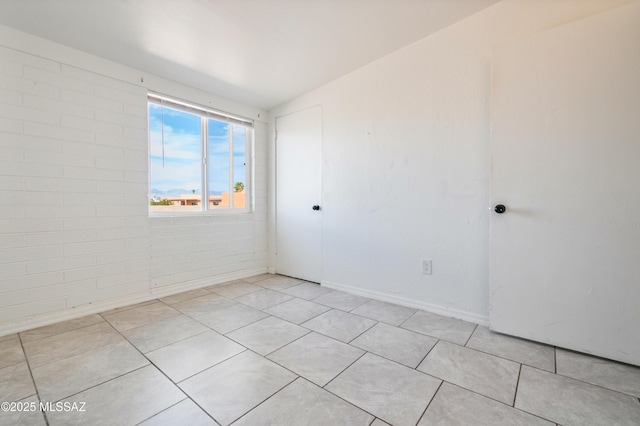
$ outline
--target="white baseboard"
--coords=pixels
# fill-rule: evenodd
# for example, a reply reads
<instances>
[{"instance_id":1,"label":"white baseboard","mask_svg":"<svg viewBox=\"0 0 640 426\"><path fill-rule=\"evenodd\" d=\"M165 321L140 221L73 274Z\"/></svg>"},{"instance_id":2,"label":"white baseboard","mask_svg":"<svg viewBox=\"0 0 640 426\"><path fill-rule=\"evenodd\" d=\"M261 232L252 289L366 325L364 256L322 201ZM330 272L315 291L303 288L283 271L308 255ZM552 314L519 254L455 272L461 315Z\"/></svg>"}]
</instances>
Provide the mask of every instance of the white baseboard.
<instances>
[{"instance_id":1,"label":"white baseboard","mask_svg":"<svg viewBox=\"0 0 640 426\"><path fill-rule=\"evenodd\" d=\"M429 312L441 315L471 322L485 326L489 326L489 319L488 315L481 315L469 312L415 300L376 291L369 290L351 286L323 280L321 285L328 288L344 291L353 294L400 305L423 310Z\"/></svg>"},{"instance_id":2,"label":"white baseboard","mask_svg":"<svg viewBox=\"0 0 640 426\"><path fill-rule=\"evenodd\" d=\"M150 290L154 299L165 297L175 294L191 290L220 284L232 281L266 273L268 269L264 268L254 268L247 270L219 275L209 278L195 280L169 286L155 287Z\"/></svg>"},{"instance_id":3,"label":"white baseboard","mask_svg":"<svg viewBox=\"0 0 640 426\"><path fill-rule=\"evenodd\" d=\"M206 280L196 280L169 286L157 287L151 287L148 292L143 292L115 298L70 308L8 321L0 324L0 337L3 336L53 324L122 307L160 298L187 291L219 284L230 281L267 273L267 268L254 268L254 269L216 276Z\"/></svg>"}]
</instances>

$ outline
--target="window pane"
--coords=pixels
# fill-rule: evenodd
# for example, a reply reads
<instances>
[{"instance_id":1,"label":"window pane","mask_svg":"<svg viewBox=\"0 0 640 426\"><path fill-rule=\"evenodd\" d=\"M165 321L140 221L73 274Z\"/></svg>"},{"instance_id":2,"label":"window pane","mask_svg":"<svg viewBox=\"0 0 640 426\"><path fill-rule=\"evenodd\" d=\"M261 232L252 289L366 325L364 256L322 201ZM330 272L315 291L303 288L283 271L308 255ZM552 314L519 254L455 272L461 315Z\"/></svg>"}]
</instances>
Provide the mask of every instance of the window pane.
<instances>
[{"instance_id":1,"label":"window pane","mask_svg":"<svg viewBox=\"0 0 640 426\"><path fill-rule=\"evenodd\" d=\"M158 212L167 211L202 211L201 198L201 135L200 116L149 103L149 139L150 161L150 211Z\"/></svg>"},{"instance_id":2,"label":"window pane","mask_svg":"<svg viewBox=\"0 0 640 426\"><path fill-rule=\"evenodd\" d=\"M233 125L233 179L234 187L233 206L236 208L246 208L246 192L245 190L247 181L246 166L246 161L247 129L243 126Z\"/></svg>"},{"instance_id":3,"label":"window pane","mask_svg":"<svg viewBox=\"0 0 640 426\"><path fill-rule=\"evenodd\" d=\"M209 119L208 124L208 175L209 197L209 208L213 209L220 208L229 208L230 172L229 173L230 143L230 124L225 122Z\"/></svg>"}]
</instances>

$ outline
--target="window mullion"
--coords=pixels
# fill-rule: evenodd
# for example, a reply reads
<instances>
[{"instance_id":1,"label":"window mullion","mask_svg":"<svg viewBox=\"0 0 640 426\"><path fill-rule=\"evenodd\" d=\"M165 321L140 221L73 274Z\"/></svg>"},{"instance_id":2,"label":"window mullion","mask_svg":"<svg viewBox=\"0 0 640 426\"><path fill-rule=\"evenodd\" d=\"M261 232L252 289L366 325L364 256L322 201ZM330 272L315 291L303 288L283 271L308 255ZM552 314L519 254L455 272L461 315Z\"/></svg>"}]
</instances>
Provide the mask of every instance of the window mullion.
<instances>
[{"instance_id":1,"label":"window mullion","mask_svg":"<svg viewBox=\"0 0 640 426\"><path fill-rule=\"evenodd\" d=\"M209 208L209 198L208 177L209 173L208 160L208 122L207 118L201 116L201 142L202 164L201 175L202 179L201 188L201 195L202 211L206 212Z\"/></svg>"},{"instance_id":2,"label":"window mullion","mask_svg":"<svg viewBox=\"0 0 640 426\"><path fill-rule=\"evenodd\" d=\"M234 184L233 179L234 175L233 170L234 163L233 136L233 124L229 124L229 130L230 128L229 137L229 208L234 208Z\"/></svg>"}]
</instances>

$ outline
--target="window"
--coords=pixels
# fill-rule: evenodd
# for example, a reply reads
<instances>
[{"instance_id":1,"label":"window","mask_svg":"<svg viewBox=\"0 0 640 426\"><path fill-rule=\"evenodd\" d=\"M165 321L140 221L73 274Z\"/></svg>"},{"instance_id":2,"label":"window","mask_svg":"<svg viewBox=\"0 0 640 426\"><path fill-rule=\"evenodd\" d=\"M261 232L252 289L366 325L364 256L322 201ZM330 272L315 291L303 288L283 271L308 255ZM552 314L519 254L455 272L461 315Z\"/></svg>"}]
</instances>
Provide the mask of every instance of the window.
<instances>
[{"instance_id":1,"label":"window","mask_svg":"<svg viewBox=\"0 0 640 426\"><path fill-rule=\"evenodd\" d=\"M226 115L197 106L184 103L150 93L148 106L149 118L149 212L201 212L228 209L248 211L250 204L249 171L248 162L253 134L252 123L248 120Z\"/></svg>"}]
</instances>

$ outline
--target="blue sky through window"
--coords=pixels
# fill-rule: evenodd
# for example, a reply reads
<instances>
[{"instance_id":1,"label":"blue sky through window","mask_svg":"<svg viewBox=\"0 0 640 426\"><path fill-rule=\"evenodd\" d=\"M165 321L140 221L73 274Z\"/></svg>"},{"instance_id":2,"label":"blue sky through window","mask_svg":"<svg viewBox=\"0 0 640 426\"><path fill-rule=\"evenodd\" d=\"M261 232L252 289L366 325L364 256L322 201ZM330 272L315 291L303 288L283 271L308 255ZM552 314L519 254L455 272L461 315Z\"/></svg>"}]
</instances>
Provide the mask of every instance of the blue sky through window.
<instances>
[{"instance_id":1,"label":"blue sky through window","mask_svg":"<svg viewBox=\"0 0 640 426\"><path fill-rule=\"evenodd\" d=\"M201 151L200 116L150 103L149 108L150 177L150 192L152 196L166 197L195 192L201 194ZM209 194L218 195L229 190L229 130L233 129L234 142L233 155L233 184L240 182L246 183L245 144L247 128L209 118L207 139L209 159Z\"/></svg>"}]
</instances>

